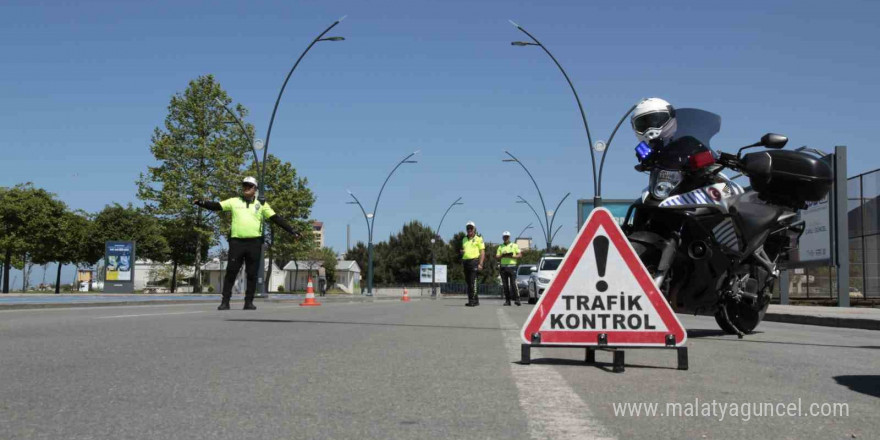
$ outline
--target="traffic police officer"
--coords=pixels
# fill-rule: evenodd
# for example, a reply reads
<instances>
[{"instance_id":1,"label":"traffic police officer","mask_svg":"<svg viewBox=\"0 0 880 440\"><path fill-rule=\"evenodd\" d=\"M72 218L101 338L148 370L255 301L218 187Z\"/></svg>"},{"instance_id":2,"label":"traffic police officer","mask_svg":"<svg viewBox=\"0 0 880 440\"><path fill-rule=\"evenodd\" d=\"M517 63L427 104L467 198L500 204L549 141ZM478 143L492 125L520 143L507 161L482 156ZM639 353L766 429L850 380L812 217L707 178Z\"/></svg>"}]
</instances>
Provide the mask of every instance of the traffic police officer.
<instances>
[{"instance_id":1,"label":"traffic police officer","mask_svg":"<svg viewBox=\"0 0 880 440\"><path fill-rule=\"evenodd\" d=\"M510 306L512 299L518 307L521 305L516 281L517 259L521 257L521 252L517 244L510 242L510 231L503 231L503 244L497 247L496 257L500 259L500 275L505 297L505 301L503 305Z\"/></svg>"},{"instance_id":2,"label":"traffic police officer","mask_svg":"<svg viewBox=\"0 0 880 440\"><path fill-rule=\"evenodd\" d=\"M465 306L472 307L479 305L479 300L476 289L476 279L478 271L482 270L485 257L485 245L482 237L476 234L476 228L473 220L466 223L466 231L467 235L463 238L461 251L462 257L462 261L467 287L468 302Z\"/></svg>"},{"instance_id":3,"label":"traffic police officer","mask_svg":"<svg viewBox=\"0 0 880 440\"><path fill-rule=\"evenodd\" d=\"M275 213L268 203L262 204L256 200L257 182L254 177L245 177L242 182L242 196L228 199L221 202L194 200L194 204L213 211L232 211L231 235L228 241L229 245L228 261L222 291L222 300L218 310L229 310L232 287L243 263L245 267L247 284L246 288L244 310L256 310L253 301L256 288L258 268L260 253L263 240L262 229L263 220L268 219L282 228L290 234L300 236L287 222Z\"/></svg>"}]
</instances>

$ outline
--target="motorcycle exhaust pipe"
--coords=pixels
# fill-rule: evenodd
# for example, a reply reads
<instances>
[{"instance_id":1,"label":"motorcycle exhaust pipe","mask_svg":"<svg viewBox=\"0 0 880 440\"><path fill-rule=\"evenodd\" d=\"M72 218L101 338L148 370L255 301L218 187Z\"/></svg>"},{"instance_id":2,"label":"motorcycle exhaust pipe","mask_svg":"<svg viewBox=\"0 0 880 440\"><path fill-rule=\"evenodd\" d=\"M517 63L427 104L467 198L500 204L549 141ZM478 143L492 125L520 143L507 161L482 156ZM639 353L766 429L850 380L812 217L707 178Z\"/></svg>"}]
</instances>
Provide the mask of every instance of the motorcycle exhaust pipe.
<instances>
[{"instance_id":1,"label":"motorcycle exhaust pipe","mask_svg":"<svg viewBox=\"0 0 880 440\"><path fill-rule=\"evenodd\" d=\"M688 247L688 256L695 260L700 260L712 257L712 251L708 243L704 241L696 241L691 243Z\"/></svg>"}]
</instances>

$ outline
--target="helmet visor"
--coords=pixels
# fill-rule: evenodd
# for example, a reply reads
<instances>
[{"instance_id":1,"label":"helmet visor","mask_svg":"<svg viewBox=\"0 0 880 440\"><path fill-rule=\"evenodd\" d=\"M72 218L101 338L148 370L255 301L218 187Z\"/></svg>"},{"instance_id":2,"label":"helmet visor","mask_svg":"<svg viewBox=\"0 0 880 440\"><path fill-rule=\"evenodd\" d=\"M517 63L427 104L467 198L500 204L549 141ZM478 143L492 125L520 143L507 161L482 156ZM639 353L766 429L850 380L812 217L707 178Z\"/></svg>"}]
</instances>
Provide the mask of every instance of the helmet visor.
<instances>
[{"instance_id":1,"label":"helmet visor","mask_svg":"<svg viewBox=\"0 0 880 440\"><path fill-rule=\"evenodd\" d=\"M636 117L633 121L633 128L638 133L643 133L649 129L654 128L662 128L671 118L671 113L664 111L659 112L649 113Z\"/></svg>"}]
</instances>

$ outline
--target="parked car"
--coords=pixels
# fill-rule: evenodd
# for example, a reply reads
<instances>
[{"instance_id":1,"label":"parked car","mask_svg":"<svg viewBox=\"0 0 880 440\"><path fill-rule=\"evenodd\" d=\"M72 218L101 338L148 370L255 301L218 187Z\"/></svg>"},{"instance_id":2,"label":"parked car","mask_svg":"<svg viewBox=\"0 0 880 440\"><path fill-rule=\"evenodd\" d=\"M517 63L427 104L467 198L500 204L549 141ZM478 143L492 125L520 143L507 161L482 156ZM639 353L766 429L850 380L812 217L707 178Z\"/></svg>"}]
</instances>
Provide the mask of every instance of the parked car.
<instances>
[{"instance_id":1,"label":"parked car","mask_svg":"<svg viewBox=\"0 0 880 440\"><path fill-rule=\"evenodd\" d=\"M516 278L516 284L519 296L522 297L528 297L528 283L533 271L538 269L536 264L522 264L517 267Z\"/></svg>"},{"instance_id":2,"label":"parked car","mask_svg":"<svg viewBox=\"0 0 880 440\"><path fill-rule=\"evenodd\" d=\"M536 271L533 271L528 282L528 303L535 304L539 298L547 288L555 275L564 257L549 254L543 256L538 263Z\"/></svg>"}]
</instances>

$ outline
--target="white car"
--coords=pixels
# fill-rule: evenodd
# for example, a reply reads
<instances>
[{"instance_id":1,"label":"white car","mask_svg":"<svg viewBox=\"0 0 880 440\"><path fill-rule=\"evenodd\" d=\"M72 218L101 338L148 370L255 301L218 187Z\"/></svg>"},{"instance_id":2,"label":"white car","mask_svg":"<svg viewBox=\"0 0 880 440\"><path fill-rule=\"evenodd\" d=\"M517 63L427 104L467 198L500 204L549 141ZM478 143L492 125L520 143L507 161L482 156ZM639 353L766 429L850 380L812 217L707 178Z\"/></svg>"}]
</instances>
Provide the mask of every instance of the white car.
<instances>
[{"instance_id":1,"label":"white car","mask_svg":"<svg viewBox=\"0 0 880 440\"><path fill-rule=\"evenodd\" d=\"M529 280L528 287L529 303L534 305L547 288L555 275L564 257L553 255L544 255L541 259L532 274Z\"/></svg>"}]
</instances>

